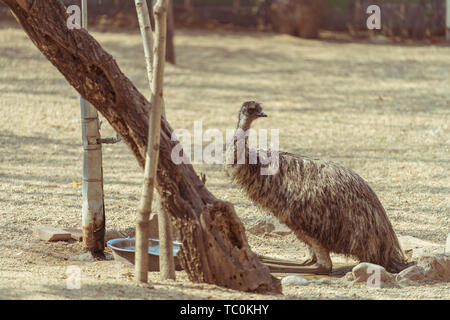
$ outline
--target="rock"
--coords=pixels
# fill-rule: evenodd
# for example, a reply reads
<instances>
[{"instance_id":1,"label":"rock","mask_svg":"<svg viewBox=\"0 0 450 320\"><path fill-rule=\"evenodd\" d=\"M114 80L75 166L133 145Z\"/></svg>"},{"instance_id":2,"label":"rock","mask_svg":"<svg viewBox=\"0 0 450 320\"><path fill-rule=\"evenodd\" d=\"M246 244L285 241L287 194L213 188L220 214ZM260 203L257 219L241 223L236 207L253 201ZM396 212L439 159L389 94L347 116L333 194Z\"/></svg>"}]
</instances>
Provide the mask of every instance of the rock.
<instances>
[{"instance_id":1,"label":"rock","mask_svg":"<svg viewBox=\"0 0 450 320\"><path fill-rule=\"evenodd\" d=\"M435 243L427 241L411 236L397 236L403 251L415 260L421 256L428 253L437 253L442 252L444 247L440 244Z\"/></svg>"},{"instance_id":2,"label":"rock","mask_svg":"<svg viewBox=\"0 0 450 320\"><path fill-rule=\"evenodd\" d=\"M450 255L444 254L427 254L429 255L424 255L419 258L417 265L422 268L424 275L426 280L441 281L450 281Z\"/></svg>"},{"instance_id":3,"label":"rock","mask_svg":"<svg viewBox=\"0 0 450 320\"><path fill-rule=\"evenodd\" d=\"M64 229L64 231L66 231L70 233L71 234L71 238L77 241L82 241L83 238L82 231L81 229L72 228Z\"/></svg>"},{"instance_id":4,"label":"rock","mask_svg":"<svg viewBox=\"0 0 450 320\"><path fill-rule=\"evenodd\" d=\"M424 279L424 272L422 268L416 265L414 265L403 270L399 273L397 275L395 281L402 286L414 285L416 282L421 281Z\"/></svg>"},{"instance_id":5,"label":"rock","mask_svg":"<svg viewBox=\"0 0 450 320\"><path fill-rule=\"evenodd\" d=\"M343 277L339 279L345 282L350 282L355 281L355 277L353 273L351 272L347 272L349 273L346 273L344 277Z\"/></svg>"},{"instance_id":6,"label":"rock","mask_svg":"<svg viewBox=\"0 0 450 320\"><path fill-rule=\"evenodd\" d=\"M281 281L281 284L284 286L303 286L307 285L311 283L309 280L297 275L290 275L292 276L288 276L284 277Z\"/></svg>"},{"instance_id":7,"label":"rock","mask_svg":"<svg viewBox=\"0 0 450 320\"><path fill-rule=\"evenodd\" d=\"M368 287L379 288L383 288L388 286L394 282L394 277L391 273L387 272L385 268L381 266L375 264L369 263L364 262L359 264L352 269L352 273L354 278L354 282L366 282Z\"/></svg>"},{"instance_id":8,"label":"rock","mask_svg":"<svg viewBox=\"0 0 450 320\"><path fill-rule=\"evenodd\" d=\"M336 283L336 281L334 280L332 280L328 278L320 278L322 279L315 280L314 283L320 285L331 285Z\"/></svg>"},{"instance_id":9,"label":"rock","mask_svg":"<svg viewBox=\"0 0 450 320\"><path fill-rule=\"evenodd\" d=\"M38 236L41 240L48 241L66 241L70 239L71 239L71 233L58 228L53 227L49 226L39 226L36 230L36 232Z\"/></svg>"},{"instance_id":10,"label":"rock","mask_svg":"<svg viewBox=\"0 0 450 320\"><path fill-rule=\"evenodd\" d=\"M412 285L422 282L429 281L450 281L450 255L444 254L425 254L420 256L416 265L403 270L396 277L396 281L399 285L403 286Z\"/></svg>"}]
</instances>

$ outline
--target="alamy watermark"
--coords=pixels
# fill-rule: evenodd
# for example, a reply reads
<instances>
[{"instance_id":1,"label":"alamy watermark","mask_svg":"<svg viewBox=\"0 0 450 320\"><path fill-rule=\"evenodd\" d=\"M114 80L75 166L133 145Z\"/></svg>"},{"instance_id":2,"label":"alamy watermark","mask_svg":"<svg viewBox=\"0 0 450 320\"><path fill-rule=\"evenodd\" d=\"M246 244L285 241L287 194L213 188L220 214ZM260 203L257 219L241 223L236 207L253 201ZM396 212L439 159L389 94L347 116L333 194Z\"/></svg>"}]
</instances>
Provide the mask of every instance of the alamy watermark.
<instances>
[{"instance_id":1,"label":"alamy watermark","mask_svg":"<svg viewBox=\"0 0 450 320\"><path fill-rule=\"evenodd\" d=\"M366 12L367 14L371 14L368 18L366 22L366 25L369 30L371 30L375 29L380 30L381 28L381 10L379 6L377 5L371 5L367 7Z\"/></svg>"},{"instance_id":2,"label":"alamy watermark","mask_svg":"<svg viewBox=\"0 0 450 320\"><path fill-rule=\"evenodd\" d=\"M278 173L279 163L279 129L273 129L269 130L263 129L256 130L250 129L246 131L239 129L226 129L225 140L223 133L219 129L213 128L203 131L203 124L201 120L194 122L194 126L193 135L188 129L177 129L172 132L171 141L179 141L171 151L171 158L174 164L199 164L203 163L212 164L261 164L260 175L272 175ZM270 130L270 145L269 142L269 132ZM205 147L203 143L208 143Z\"/></svg>"},{"instance_id":3,"label":"alamy watermark","mask_svg":"<svg viewBox=\"0 0 450 320\"><path fill-rule=\"evenodd\" d=\"M366 13L370 15L366 21L366 25L369 30L377 29L381 29L381 8L377 5L371 5L366 8ZM67 26L69 30L77 29L81 29L81 8L77 5L72 5L68 7L66 11L69 15L67 22Z\"/></svg>"},{"instance_id":4,"label":"alamy watermark","mask_svg":"<svg viewBox=\"0 0 450 320\"><path fill-rule=\"evenodd\" d=\"M67 8L66 12L70 15L69 16L66 23L69 30L77 29L81 29L81 10L79 6L77 5L72 5L68 7Z\"/></svg>"},{"instance_id":5,"label":"alamy watermark","mask_svg":"<svg viewBox=\"0 0 450 320\"><path fill-rule=\"evenodd\" d=\"M367 278L366 285L369 288L374 288L378 289L381 288L381 269L382 267L375 265L370 265L367 269L367 273L371 275Z\"/></svg>"},{"instance_id":6,"label":"alamy watermark","mask_svg":"<svg viewBox=\"0 0 450 320\"><path fill-rule=\"evenodd\" d=\"M66 274L67 278L66 279L66 288L69 290L76 290L81 289L81 268L75 265L69 265L66 270Z\"/></svg>"}]
</instances>

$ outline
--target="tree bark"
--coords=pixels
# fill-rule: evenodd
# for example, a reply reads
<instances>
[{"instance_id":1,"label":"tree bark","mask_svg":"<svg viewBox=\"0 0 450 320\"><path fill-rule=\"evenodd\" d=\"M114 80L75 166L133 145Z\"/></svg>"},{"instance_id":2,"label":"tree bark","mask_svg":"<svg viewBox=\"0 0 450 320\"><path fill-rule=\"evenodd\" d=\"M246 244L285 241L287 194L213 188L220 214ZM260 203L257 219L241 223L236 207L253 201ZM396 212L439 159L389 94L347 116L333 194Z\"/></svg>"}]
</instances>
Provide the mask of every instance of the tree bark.
<instances>
[{"instance_id":1,"label":"tree bark","mask_svg":"<svg viewBox=\"0 0 450 320\"><path fill-rule=\"evenodd\" d=\"M157 174L157 188L162 200L162 207L170 216L181 237L183 245L180 254L181 263L191 281L210 283L238 290L260 292L281 292L280 281L269 274L269 269L260 262L248 245L244 228L230 203L218 199L209 192L190 164L175 165L171 159L171 151L178 142L171 140L172 130L164 117L161 120L161 130L160 153ZM32 41L45 56L63 75L71 85L103 115L132 151L141 167L145 166L145 156L147 144L149 119L148 114L150 104L126 76L122 73L111 55L104 51L95 39L82 29L68 30L66 23L67 18L66 9L60 0L0 0L8 6Z\"/></svg>"}]
</instances>

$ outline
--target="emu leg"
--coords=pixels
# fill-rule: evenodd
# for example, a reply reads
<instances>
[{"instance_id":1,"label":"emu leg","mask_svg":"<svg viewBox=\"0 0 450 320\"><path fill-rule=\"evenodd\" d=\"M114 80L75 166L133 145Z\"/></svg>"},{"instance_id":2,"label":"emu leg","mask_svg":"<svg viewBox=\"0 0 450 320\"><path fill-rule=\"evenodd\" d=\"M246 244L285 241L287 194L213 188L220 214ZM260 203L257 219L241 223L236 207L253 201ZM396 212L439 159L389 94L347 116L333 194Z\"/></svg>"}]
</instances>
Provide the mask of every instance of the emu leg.
<instances>
[{"instance_id":1,"label":"emu leg","mask_svg":"<svg viewBox=\"0 0 450 320\"><path fill-rule=\"evenodd\" d=\"M311 250L312 254L311 261L316 257L317 261L311 262L311 265L302 265L295 263L285 263L282 261L275 261L271 259L266 260L260 259L264 264L269 267L270 272L275 273L303 273L312 274L327 275L331 273L332 267L332 262L330 258L328 250L319 245L314 243Z\"/></svg>"},{"instance_id":2,"label":"emu leg","mask_svg":"<svg viewBox=\"0 0 450 320\"><path fill-rule=\"evenodd\" d=\"M258 254L257 255L260 261L264 263L265 264L291 266L308 266L313 264L317 262L317 258L313 250L312 251L312 247L307 244L309 253L306 258L302 261L292 261L280 259L277 259L262 255Z\"/></svg>"},{"instance_id":3,"label":"emu leg","mask_svg":"<svg viewBox=\"0 0 450 320\"><path fill-rule=\"evenodd\" d=\"M305 234L300 230L296 230L296 236L308 246L309 255L310 257L305 261L301 263L294 265L287 265L281 262L279 263L274 263L274 261L267 261L261 260L265 265L269 267L270 272L277 273L304 273L326 275L330 274L332 270L332 262L328 250L321 245L318 241L310 237Z\"/></svg>"},{"instance_id":4,"label":"emu leg","mask_svg":"<svg viewBox=\"0 0 450 320\"><path fill-rule=\"evenodd\" d=\"M304 261L299 263L300 265L304 266L308 266L312 265L317 262L317 257L311 245L307 244L308 249L308 253L309 253L307 257Z\"/></svg>"},{"instance_id":5,"label":"emu leg","mask_svg":"<svg viewBox=\"0 0 450 320\"><path fill-rule=\"evenodd\" d=\"M310 252L314 253L313 254L313 258L315 256L317 260L314 263L307 267L303 267L308 271L305 272L316 274L330 274L332 270L332 262L329 253L329 251L322 246L315 240L311 242Z\"/></svg>"},{"instance_id":6,"label":"emu leg","mask_svg":"<svg viewBox=\"0 0 450 320\"><path fill-rule=\"evenodd\" d=\"M305 265L304 262L299 262L281 259L278 259L262 255L257 254L258 257L261 262L265 264L272 264L288 266L301 266Z\"/></svg>"}]
</instances>

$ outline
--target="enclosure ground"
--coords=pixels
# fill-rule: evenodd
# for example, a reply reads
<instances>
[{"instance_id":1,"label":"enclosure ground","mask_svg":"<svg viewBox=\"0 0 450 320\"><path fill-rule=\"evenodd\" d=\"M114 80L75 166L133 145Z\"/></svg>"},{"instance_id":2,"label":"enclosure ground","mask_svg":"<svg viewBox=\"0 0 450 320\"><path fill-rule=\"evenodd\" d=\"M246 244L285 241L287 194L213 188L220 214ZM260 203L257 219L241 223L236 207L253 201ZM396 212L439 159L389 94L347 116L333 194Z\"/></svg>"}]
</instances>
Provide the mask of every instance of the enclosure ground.
<instances>
[{"instance_id":1,"label":"enclosure ground","mask_svg":"<svg viewBox=\"0 0 450 320\"><path fill-rule=\"evenodd\" d=\"M280 129L280 149L335 161L350 167L368 181L380 198L398 234L412 236L443 244L450 229L450 169L449 146L450 132L449 61L450 48L441 46L400 46L303 40L288 36L269 34L177 30L175 41L177 52L177 66L166 66L165 89L167 116L173 128L185 128L193 132L194 120L203 120L203 129L218 128L223 132L236 126L238 109L244 100L261 101L269 118L255 122L255 128ZM82 246L76 242L49 243L37 240L33 232L39 224L78 229L81 224L81 190L82 158L80 108L77 93L39 52L19 27L0 24L0 299L41 299L117 299L336 299L450 299L450 284L440 283L393 289L369 289L362 285L348 287L334 284L284 288L283 295L261 295L239 292L208 285L190 283L183 272L177 272L177 282L162 282L155 272L150 275L154 288L136 287L133 281L133 268L115 261L77 262L68 259L80 253ZM107 229L126 230L133 227L141 188L142 173L131 153L123 143L103 147ZM92 32L96 38L114 57L123 71L143 93L149 96L141 39L138 30L131 33ZM206 174L208 188L216 195L233 203L245 226L249 227L267 214L257 210L227 178L221 165L196 165L197 172ZM299 260L306 252L306 247L292 236L246 234L255 252L280 258ZM80 290L66 290L66 268L71 265L81 266L82 286ZM103 137L115 136L106 120L101 128ZM333 262L343 262L343 256L333 255Z\"/></svg>"}]
</instances>

